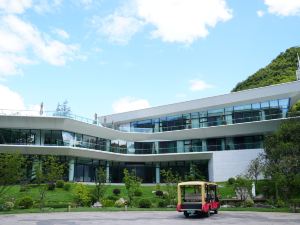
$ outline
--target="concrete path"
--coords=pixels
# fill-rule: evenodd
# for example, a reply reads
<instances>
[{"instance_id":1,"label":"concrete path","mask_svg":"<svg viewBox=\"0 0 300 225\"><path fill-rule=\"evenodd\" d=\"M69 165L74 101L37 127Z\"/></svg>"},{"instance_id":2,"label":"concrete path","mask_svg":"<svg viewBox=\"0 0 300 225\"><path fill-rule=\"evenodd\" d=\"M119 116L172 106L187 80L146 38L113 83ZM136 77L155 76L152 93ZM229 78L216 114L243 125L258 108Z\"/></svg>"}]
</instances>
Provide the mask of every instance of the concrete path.
<instances>
[{"instance_id":1,"label":"concrete path","mask_svg":"<svg viewBox=\"0 0 300 225\"><path fill-rule=\"evenodd\" d=\"M40 213L28 214L6 215L0 215L0 225L80 225L94 225L98 224L105 225L158 225L201 224L212 224L219 225L226 224L259 225L275 225L279 224L288 225L300 225L300 214L282 213L270 213L248 212L220 212L216 215L213 215L209 218L190 217L189 219L184 218L183 214L175 212L81 212L77 213L54 213L44 214Z\"/></svg>"}]
</instances>

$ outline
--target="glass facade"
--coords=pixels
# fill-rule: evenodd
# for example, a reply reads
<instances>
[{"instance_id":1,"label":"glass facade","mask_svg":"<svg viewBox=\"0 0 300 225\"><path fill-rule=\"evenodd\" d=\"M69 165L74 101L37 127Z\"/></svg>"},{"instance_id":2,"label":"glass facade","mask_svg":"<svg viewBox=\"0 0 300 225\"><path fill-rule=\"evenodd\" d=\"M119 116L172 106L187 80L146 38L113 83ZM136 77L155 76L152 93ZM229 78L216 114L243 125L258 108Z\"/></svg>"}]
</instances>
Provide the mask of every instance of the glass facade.
<instances>
[{"instance_id":1,"label":"glass facade","mask_svg":"<svg viewBox=\"0 0 300 225\"><path fill-rule=\"evenodd\" d=\"M290 99L278 99L276 100L271 100L267 101L235 106L228 107L219 109L213 109L205 111L199 112L195 112L178 115L172 115L164 117L131 122L130 124L120 124L117 128L123 131L138 132L145 132L149 133L156 132L162 132L176 130L188 129L223 125L230 124L242 123L254 121L267 120L281 118L285 118L290 105Z\"/></svg>"},{"instance_id":2,"label":"glass facade","mask_svg":"<svg viewBox=\"0 0 300 225\"><path fill-rule=\"evenodd\" d=\"M66 146L77 147L126 154L159 154L174 153L191 152L214 151L248 149L255 149L263 147L263 135L249 136L226 137L203 139L197 139L173 141L147 142L127 142L123 140L110 140L66 131L52 130L40 130L18 129L0 129L0 144L25 145Z\"/></svg>"}]
</instances>

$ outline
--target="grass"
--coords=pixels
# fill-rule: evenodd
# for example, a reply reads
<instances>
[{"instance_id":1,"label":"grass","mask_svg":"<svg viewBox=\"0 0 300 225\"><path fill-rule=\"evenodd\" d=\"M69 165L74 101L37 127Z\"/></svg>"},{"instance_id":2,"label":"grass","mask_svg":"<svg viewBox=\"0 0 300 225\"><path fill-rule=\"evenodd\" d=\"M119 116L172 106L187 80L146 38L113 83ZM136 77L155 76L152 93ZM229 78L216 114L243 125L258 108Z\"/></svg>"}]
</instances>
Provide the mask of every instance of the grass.
<instances>
[{"instance_id":1,"label":"grass","mask_svg":"<svg viewBox=\"0 0 300 225\"><path fill-rule=\"evenodd\" d=\"M57 188L53 191L47 191L46 198L46 205L57 204L62 204L67 205L75 201L74 195L75 183L71 183L71 189L67 191L62 188ZM39 198L39 193L38 188L33 186L24 192L20 192L20 186L16 185L10 188L4 197L1 202L8 201L17 201L21 198L25 196L31 196L33 200L37 203ZM154 207L156 206L158 201L162 200L162 198L156 196L152 192L156 190L156 186L154 185L152 186L141 186L142 196L136 197L136 201L139 201L139 199L143 198L149 199L152 203ZM244 211L267 212L290 212L290 208L247 208L238 207L234 208L221 208L220 211ZM219 193L223 199L227 199L236 196L232 185L228 185L227 182L219 182ZM74 212L83 212L106 211L124 211L124 208L107 207L103 208L77 207L79 208L72 208L71 211ZM124 185L108 185L106 191L104 198L115 195L113 193L113 189L118 188L121 192L118 198L122 197L126 199L126 190ZM15 209L11 211L1 211L0 214L27 213L37 213L41 212L35 204L35 208L27 209ZM137 208L130 208L129 206L128 211L175 211L175 208L149 208L145 209ZM67 212L67 208L53 208L47 207L42 212ZM166 187L164 185L160 185L160 190L165 191ZM92 190L94 187L94 185L87 185L88 189Z\"/></svg>"}]
</instances>

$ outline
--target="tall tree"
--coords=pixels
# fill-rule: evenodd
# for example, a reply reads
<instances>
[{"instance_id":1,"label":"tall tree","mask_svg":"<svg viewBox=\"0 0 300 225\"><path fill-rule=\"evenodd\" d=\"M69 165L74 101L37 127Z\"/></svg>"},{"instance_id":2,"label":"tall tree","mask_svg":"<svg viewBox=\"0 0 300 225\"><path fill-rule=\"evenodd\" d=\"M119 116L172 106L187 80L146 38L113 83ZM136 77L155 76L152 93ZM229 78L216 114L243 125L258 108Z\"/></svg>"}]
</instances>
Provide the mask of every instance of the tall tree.
<instances>
[{"instance_id":1,"label":"tall tree","mask_svg":"<svg viewBox=\"0 0 300 225\"><path fill-rule=\"evenodd\" d=\"M46 197L46 194L49 187L49 185L55 185L56 181L62 178L64 170L64 164L60 163L58 159L56 157L52 156L43 156L36 160L34 167L34 170L36 182L38 186L39 192L39 203L40 209L43 209Z\"/></svg>"},{"instance_id":2,"label":"tall tree","mask_svg":"<svg viewBox=\"0 0 300 225\"><path fill-rule=\"evenodd\" d=\"M282 198L287 199L300 194L300 187L299 189L300 178L300 119L291 119L286 121L281 124L279 129L274 133L266 137L265 142L265 172L266 176L270 178L274 182L275 186L275 195L276 199Z\"/></svg>"},{"instance_id":3,"label":"tall tree","mask_svg":"<svg viewBox=\"0 0 300 225\"><path fill-rule=\"evenodd\" d=\"M140 189L141 181L141 179L135 175L134 171L129 172L126 168L123 172L124 174L123 182L125 183L125 187L126 189L129 202L130 205L134 204L133 203L134 198L135 194L135 191Z\"/></svg>"},{"instance_id":4,"label":"tall tree","mask_svg":"<svg viewBox=\"0 0 300 225\"><path fill-rule=\"evenodd\" d=\"M101 167L100 167L96 169L95 178L95 197L96 197L99 202L101 198L103 198L104 195L106 190L106 170L105 170Z\"/></svg>"},{"instance_id":5,"label":"tall tree","mask_svg":"<svg viewBox=\"0 0 300 225\"><path fill-rule=\"evenodd\" d=\"M25 161L23 156L19 154L0 154L0 198L8 191L12 184L13 185L19 183L22 177L23 173L22 165L23 166L24 165L24 161Z\"/></svg>"}]
</instances>

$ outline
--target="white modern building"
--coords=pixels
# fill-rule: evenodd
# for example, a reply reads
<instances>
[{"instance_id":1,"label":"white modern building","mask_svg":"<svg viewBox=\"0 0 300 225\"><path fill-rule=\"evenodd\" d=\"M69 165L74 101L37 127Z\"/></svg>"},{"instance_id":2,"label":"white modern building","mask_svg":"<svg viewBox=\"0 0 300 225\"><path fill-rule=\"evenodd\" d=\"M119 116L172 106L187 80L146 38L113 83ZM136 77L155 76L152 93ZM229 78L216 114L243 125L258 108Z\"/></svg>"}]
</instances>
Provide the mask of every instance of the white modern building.
<instances>
[{"instance_id":1,"label":"white modern building","mask_svg":"<svg viewBox=\"0 0 300 225\"><path fill-rule=\"evenodd\" d=\"M144 183L158 183L163 182L160 175L161 170L170 168L184 176L190 172L191 165L196 165L205 177L211 181L224 181L231 177L244 173L252 159L256 158L263 150L263 140L265 135L276 130L282 121L290 119L288 111L292 105L300 99L300 81L253 89L195 100L128 112L103 116L90 120L63 112L46 112L34 115L23 112L0 110L0 152L18 152L27 156L28 160L37 155L58 155L61 161L68 164L68 171L65 175L65 179L72 181L90 182L94 180L95 168L101 166L106 169L108 182L117 183L122 182L124 168L135 171L137 176L141 177Z\"/></svg>"}]
</instances>

